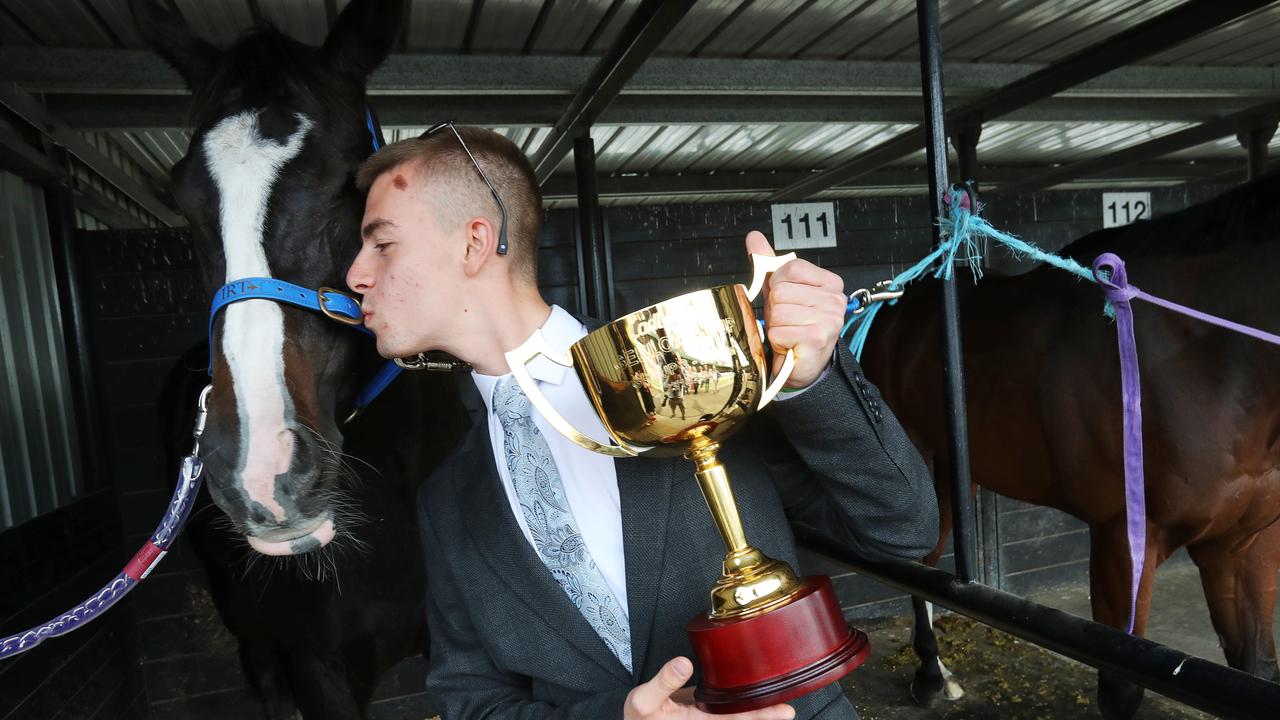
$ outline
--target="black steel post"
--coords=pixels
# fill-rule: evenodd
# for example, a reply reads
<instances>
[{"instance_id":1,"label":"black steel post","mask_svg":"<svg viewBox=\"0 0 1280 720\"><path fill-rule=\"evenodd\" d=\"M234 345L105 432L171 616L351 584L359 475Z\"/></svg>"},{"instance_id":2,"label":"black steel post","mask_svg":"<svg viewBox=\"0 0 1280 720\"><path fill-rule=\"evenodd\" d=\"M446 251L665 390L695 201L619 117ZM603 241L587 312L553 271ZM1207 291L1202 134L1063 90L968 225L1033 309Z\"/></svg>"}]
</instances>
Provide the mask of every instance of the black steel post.
<instances>
[{"instance_id":1,"label":"black steel post","mask_svg":"<svg viewBox=\"0 0 1280 720\"><path fill-rule=\"evenodd\" d=\"M1268 165L1268 146L1277 129L1277 120L1274 116L1260 119L1249 127L1237 133L1237 139L1247 152L1247 179L1253 180L1266 172Z\"/></svg>"},{"instance_id":2,"label":"black steel post","mask_svg":"<svg viewBox=\"0 0 1280 720\"><path fill-rule=\"evenodd\" d=\"M577 190L579 232L583 288L586 304L583 312L590 317L608 321L614 318L611 260L600 210L595 165L594 142L585 128L582 133L574 138L574 159Z\"/></svg>"},{"instance_id":3,"label":"black steel post","mask_svg":"<svg viewBox=\"0 0 1280 720\"><path fill-rule=\"evenodd\" d=\"M75 205L71 188L61 183L45 185L44 195L61 317L64 343L67 351L69 379L74 389L72 395L84 482L82 488L87 492L104 487L110 482L108 460L105 447L100 439L98 399L92 367L89 333L80 285L75 240ZM65 149L56 147L54 160L70 175L70 157Z\"/></svg>"},{"instance_id":4,"label":"black steel post","mask_svg":"<svg viewBox=\"0 0 1280 720\"><path fill-rule=\"evenodd\" d=\"M982 128L981 124L973 124L960 127L953 132L952 143L957 153L959 180L963 182L970 183L976 194L978 187L978 178L977 147L981 136Z\"/></svg>"},{"instance_id":5,"label":"black steel post","mask_svg":"<svg viewBox=\"0 0 1280 720\"><path fill-rule=\"evenodd\" d=\"M979 487L977 495L977 531L975 535L979 577L984 584L999 588L1003 586L1003 576L1001 568L1000 537L998 505L998 495L989 489ZM959 127L952 133L952 144L956 151L959 180L968 184L976 197L979 193L979 175L977 149L983 128L981 124L975 123ZM989 242L984 238L981 251L984 267L994 267L994 260Z\"/></svg>"},{"instance_id":6,"label":"black steel post","mask_svg":"<svg viewBox=\"0 0 1280 720\"><path fill-rule=\"evenodd\" d=\"M943 571L908 561L871 562L855 556L848 548L804 526L794 526L797 543L806 548L851 566L861 575L922 598L1047 649L1135 683L1173 699L1223 718L1273 719L1280 704L1280 685L1110 627L979 584L965 583Z\"/></svg>"},{"instance_id":7,"label":"black steel post","mask_svg":"<svg viewBox=\"0 0 1280 720\"><path fill-rule=\"evenodd\" d=\"M950 472L953 526L953 547L957 577L968 583L975 579L974 528L972 504L970 498L970 471L958 304L954 278L943 283L944 366L945 370L946 408L951 438ZM943 193L948 189L947 140L944 117L940 32L937 0L917 0L917 16L921 56L921 73L923 84L925 127L929 142L926 146L927 162L930 173L930 211L935 221L933 227L935 245L941 242L940 229L935 220L943 215Z\"/></svg>"}]
</instances>

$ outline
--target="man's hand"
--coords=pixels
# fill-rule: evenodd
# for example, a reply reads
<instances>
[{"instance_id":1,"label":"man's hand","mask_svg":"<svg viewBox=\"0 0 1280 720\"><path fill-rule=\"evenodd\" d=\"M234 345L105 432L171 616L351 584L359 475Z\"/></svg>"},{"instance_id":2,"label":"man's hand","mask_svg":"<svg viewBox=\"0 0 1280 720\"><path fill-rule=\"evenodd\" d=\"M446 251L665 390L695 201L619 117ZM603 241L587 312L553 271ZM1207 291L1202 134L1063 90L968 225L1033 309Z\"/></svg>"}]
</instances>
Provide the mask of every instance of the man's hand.
<instances>
[{"instance_id":1,"label":"man's hand","mask_svg":"<svg viewBox=\"0 0 1280 720\"><path fill-rule=\"evenodd\" d=\"M682 689L692 674L692 664L685 657L677 657L667 662L651 680L634 688L629 694L624 704L623 720L791 720L794 716L794 711L789 705L781 704L748 712L724 715L712 715L701 712L691 704L692 693Z\"/></svg>"},{"instance_id":2,"label":"man's hand","mask_svg":"<svg viewBox=\"0 0 1280 720\"><path fill-rule=\"evenodd\" d=\"M773 350L773 373L778 373L788 348L795 350L796 364L793 373L785 384L786 388L804 388L815 382L829 365L844 322L848 301L841 277L804 260L796 259L770 275L764 287L764 316L767 338ZM771 256L776 255L766 237L758 231L752 231L746 238L747 252Z\"/></svg>"}]
</instances>

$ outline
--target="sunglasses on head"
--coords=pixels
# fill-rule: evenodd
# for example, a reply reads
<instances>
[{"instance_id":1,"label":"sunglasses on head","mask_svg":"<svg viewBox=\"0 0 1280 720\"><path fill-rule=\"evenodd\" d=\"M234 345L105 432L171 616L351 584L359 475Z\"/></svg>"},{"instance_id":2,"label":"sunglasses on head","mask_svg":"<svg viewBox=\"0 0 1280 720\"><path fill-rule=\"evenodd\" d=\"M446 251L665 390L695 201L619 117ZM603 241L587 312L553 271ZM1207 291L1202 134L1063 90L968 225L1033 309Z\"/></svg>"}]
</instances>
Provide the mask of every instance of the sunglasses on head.
<instances>
[{"instance_id":1,"label":"sunglasses on head","mask_svg":"<svg viewBox=\"0 0 1280 720\"><path fill-rule=\"evenodd\" d=\"M497 253L501 255L506 255L508 246L507 239L507 210L498 192L458 132L452 121L446 121L437 124L428 129L418 137L426 138L446 128L451 131L489 189L500 210L502 216Z\"/></svg>"}]
</instances>

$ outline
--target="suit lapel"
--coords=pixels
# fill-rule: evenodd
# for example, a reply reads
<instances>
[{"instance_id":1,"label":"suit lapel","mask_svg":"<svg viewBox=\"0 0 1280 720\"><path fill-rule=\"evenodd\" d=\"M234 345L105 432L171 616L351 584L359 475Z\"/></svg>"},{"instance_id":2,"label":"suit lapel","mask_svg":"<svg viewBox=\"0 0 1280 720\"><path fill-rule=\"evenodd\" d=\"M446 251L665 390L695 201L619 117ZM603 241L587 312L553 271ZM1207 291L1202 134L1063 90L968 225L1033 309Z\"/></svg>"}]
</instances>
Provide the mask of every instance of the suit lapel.
<instances>
[{"instance_id":1,"label":"suit lapel","mask_svg":"<svg viewBox=\"0 0 1280 720\"><path fill-rule=\"evenodd\" d=\"M512 595L519 598L555 632L605 670L619 679L631 680L625 668L574 605L530 545L516 521L496 469L485 406L473 384L465 381L462 396L473 418L472 431L461 451L460 467L474 468L475 474L464 476L458 473L453 479L463 512L463 521L476 551L503 582Z\"/></svg>"},{"instance_id":2,"label":"suit lapel","mask_svg":"<svg viewBox=\"0 0 1280 720\"><path fill-rule=\"evenodd\" d=\"M651 641L656 607L664 576L663 567L666 554L666 542L673 478L673 461L628 458L615 460L620 496L629 616L631 632L633 664L633 682L638 683L648 678L641 678Z\"/></svg>"}]
</instances>

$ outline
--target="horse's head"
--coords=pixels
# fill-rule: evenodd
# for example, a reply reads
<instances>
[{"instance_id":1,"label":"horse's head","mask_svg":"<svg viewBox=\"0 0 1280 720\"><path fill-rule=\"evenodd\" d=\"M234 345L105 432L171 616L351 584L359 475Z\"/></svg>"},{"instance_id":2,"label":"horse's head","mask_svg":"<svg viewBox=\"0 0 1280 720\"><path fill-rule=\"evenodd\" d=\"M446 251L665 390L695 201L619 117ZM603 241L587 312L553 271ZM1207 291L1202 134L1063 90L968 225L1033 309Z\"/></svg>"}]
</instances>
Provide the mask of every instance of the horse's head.
<instances>
[{"instance_id":1,"label":"horse's head","mask_svg":"<svg viewBox=\"0 0 1280 720\"><path fill-rule=\"evenodd\" d=\"M358 247L363 198L354 187L354 172L372 150L372 129L366 125L365 78L389 53L403 10L403 0L353 0L338 18L322 47L308 47L272 29L254 31L223 52L195 35L179 17L148 0L130 0L142 35L187 81L193 91L195 131L186 156L172 169L172 192L188 219L210 298L223 284L250 277L272 277L309 288L342 287L344 274ZM213 498L255 550L274 555L305 553L327 544L335 535L334 496L342 465L335 450L343 443L339 422L350 410L355 388L351 372L359 350L372 353L370 341L324 315L268 300L254 299L228 305L218 315L211 332L213 372L209 422L204 437L206 477Z\"/></svg>"}]
</instances>

